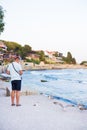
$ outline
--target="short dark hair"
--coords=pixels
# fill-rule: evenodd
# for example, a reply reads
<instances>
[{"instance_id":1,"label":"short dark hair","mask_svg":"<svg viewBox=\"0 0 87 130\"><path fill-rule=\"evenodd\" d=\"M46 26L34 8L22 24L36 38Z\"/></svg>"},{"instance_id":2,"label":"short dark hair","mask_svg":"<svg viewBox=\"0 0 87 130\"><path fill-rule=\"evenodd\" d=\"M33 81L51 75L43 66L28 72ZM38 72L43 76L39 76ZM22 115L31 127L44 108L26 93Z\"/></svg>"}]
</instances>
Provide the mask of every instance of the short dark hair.
<instances>
[{"instance_id":1,"label":"short dark hair","mask_svg":"<svg viewBox=\"0 0 87 130\"><path fill-rule=\"evenodd\" d=\"M15 56L15 59L20 59L20 56Z\"/></svg>"}]
</instances>

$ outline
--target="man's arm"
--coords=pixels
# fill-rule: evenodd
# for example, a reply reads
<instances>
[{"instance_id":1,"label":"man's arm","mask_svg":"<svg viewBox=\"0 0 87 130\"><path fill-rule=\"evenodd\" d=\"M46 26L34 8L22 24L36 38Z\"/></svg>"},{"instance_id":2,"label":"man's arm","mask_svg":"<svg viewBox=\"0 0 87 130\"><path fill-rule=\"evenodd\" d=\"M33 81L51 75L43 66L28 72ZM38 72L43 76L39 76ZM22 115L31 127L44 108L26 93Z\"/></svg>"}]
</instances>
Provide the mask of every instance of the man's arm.
<instances>
[{"instance_id":1,"label":"man's arm","mask_svg":"<svg viewBox=\"0 0 87 130\"><path fill-rule=\"evenodd\" d=\"M22 69L21 71L20 69L19 74L22 75L23 73Z\"/></svg>"}]
</instances>

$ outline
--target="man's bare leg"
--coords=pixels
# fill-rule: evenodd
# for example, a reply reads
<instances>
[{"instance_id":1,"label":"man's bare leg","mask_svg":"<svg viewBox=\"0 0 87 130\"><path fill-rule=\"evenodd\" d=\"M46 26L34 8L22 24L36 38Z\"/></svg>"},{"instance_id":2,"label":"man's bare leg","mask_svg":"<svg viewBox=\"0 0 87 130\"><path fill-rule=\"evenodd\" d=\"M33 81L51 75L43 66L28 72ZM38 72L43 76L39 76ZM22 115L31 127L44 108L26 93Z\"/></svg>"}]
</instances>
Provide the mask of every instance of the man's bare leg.
<instances>
[{"instance_id":1,"label":"man's bare leg","mask_svg":"<svg viewBox=\"0 0 87 130\"><path fill-rule=\"evenodd\" d=\"M20 91L16 91L16 106L19 106L20 105L19 100L20 102Z\"/></svg>"},{"instance_id":2,"label":"man's bare leg","mask_svg":"<svg viewBox=\"0 0 87 130\"><path fill-rule=\"evenodd\" d=\"M11 95L11 102L13 106L14 104L15 96L15 92L16 91L12 90Z\"/></svg>"}]
</instances>

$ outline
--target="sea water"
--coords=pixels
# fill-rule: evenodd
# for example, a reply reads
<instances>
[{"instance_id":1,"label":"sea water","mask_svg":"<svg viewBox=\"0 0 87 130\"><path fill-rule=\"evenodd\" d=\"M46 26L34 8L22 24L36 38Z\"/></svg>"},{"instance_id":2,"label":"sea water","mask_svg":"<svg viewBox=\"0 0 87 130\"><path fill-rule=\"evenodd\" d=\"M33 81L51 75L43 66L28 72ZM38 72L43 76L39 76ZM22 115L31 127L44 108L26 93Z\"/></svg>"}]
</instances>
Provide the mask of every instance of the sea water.
<instances>
[{"instance_id":1,"label":"sea water","mask_svg":"<svg viewBox=\"0 0 87 130\"><path fill-rule=\"evenodd\" d=\"M22 78L22 90L33 90L41 92L39 93L44 93L44 94L53 96L55 98L69 102L76 105L78 104L82 104L86 106L87 108L87 69L59 69L55 70L46 70L28 71L24 71Z\"/></svg>"}]
</instances>

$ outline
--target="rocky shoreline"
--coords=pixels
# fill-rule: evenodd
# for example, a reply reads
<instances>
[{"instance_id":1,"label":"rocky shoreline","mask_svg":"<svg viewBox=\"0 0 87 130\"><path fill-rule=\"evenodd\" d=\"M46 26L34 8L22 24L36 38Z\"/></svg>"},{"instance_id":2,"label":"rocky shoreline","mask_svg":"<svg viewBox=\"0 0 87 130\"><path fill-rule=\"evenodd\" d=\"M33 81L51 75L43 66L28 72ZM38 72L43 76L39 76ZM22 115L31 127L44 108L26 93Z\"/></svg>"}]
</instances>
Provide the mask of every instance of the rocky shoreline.
<instances>
[{"instance_id":1,"label":"rocky shoreline","mask_svg":"<svg viewBox=\"0 0 87 130\"><path fill-rule=\"evenodd\" d=\"M32 66L28 65L27 66L23 64L22 65L23 70L39 70L52 69L87 69L87 66L76 64L77 65L69 64L71 65L67 64L51 64L37 65Z\"/></svg>"},{"instance_id":2,"label":"rocky shoreline","mask_svg":"<svg viewBox=\"0 0 87 130\"><path fill-rule=\"evenodd\" d=\"M34 66L33 62L31 65L31 63L27 63L27 64L24 62L21 63L21 64L24 71L27 70L41 70L54 69L87 69L87 66L83 65L75 64L77 65L69 64L51 64L37 65L35 64ZM7 65L3 65L5 66L0 66L0 73L4 73L6 71Z\"/></svg>"}]
</instances>

